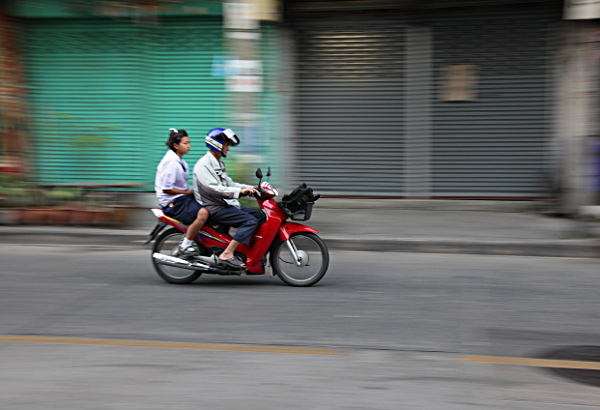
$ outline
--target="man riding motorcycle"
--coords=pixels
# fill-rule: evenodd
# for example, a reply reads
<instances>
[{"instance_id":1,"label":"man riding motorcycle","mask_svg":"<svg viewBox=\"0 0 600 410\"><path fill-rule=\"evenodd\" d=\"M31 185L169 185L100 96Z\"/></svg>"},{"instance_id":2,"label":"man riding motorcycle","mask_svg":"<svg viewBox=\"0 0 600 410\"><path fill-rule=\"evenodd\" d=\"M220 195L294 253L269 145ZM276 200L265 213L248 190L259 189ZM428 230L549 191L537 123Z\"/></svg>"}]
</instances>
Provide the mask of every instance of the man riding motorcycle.
<instances>
[{"instance_id":1,"label":"man riding motorcycle","mask_svg":"<svg viewBox=\"0 0 600 410\"><path fill-rule=\"evenodd\" d=\"M194 176L194 192L196 199L209 211L211 220L238 228L232 240L224 251L219 255L219 259L227 265L238 268L246 265L235 255L234 251L240 243L247 244L257 227L262 216L260 212L251 209L240 205L238 198L242 195L253 195L259 192L252 186L234 182L227 174L225 166L221 158L225 158L231 147L238 145L240 141L236 134L231 129L215 128L209 131L205 139L206 145L209 149L205 155L195 164L193 172Z\"/></svg>"}]
</instances>

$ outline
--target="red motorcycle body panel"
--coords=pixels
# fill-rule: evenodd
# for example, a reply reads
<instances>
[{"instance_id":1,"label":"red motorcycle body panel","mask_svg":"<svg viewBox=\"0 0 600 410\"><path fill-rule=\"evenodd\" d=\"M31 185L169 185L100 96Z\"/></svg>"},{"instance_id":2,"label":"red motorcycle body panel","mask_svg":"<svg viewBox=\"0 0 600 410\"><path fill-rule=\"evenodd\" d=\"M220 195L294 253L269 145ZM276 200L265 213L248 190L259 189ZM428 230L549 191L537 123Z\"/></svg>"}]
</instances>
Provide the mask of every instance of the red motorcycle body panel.
<instances>
[{"instance_id":1,"label":"red motorcycle body panel","mask_svg":"<svg viewBox=\"0 0 600 410\"><path fill-rule=\"evenodd\" d=\"M287 241L293 233L300 232L305 232L318 233L319 231L305 225L300 224L293 222L285 222L280 226L279 231L279 238L283 241Z\"/></svg>"}]
</instances>

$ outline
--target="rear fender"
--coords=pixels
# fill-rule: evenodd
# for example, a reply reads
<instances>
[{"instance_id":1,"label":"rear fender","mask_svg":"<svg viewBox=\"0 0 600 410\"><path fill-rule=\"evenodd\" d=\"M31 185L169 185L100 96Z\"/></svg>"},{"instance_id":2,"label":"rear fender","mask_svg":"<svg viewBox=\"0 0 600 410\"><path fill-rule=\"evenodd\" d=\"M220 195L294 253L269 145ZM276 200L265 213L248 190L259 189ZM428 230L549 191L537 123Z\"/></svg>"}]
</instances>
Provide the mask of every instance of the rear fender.
<instances>
[{"instance_id":1,"label":"rear fender","mask_svg":"<svg viewBox=\"0 0 600 410\"><path fill-rule=\"evenodd\" d=\"M181 222L164 214L162 210L158 209L151 209L151 210L156 217L161 221L176 228L184 233L187 232L187 225L185 225Z\"/></svg>"},{"instance_id":2,"label":"rear fender","mask_svg":"<svg viewBox=\"0 0 600 410\"><path fill-rule=\"evenodd\" d=\"M285 222L280 226L279 231L279 239L282 241L288 241L291 235L297 232L302 232L319 233L319 231L305 225L300 224L292 222Z\"/></svg>"},{"instance_id":3,"label":"rear fender","mask_svg":"<svg viewBox=\"0 0 600 410\"><path fill-rule=\"evenodd\" d=\"M146 245L153 241L158 235L168 224L165 222L161 220L159 220L157 224L154 228L149 235L149 239L144 242L144 245Z\"/></svg>"}]
</instances>

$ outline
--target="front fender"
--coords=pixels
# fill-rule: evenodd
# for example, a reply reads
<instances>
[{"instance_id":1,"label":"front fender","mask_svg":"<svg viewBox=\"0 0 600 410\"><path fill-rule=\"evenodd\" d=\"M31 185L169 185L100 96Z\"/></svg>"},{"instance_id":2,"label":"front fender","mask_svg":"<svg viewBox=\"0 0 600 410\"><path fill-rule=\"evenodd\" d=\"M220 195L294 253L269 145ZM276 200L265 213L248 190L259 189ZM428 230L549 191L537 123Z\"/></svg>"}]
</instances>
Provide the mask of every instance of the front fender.
<instances>
[{"instance_id":1,"label":"front fender","mask_svg":"<svg viewBox=\"0 0 600 410\"><path fill-rule=\"evenodd\" d=\"M279 237L281 241L287 241L291 235L297 232L302 232L319 233L319 231L305 225L300 224L292 222L284 222L279 229Z\"/></svg>"}]
</instances>

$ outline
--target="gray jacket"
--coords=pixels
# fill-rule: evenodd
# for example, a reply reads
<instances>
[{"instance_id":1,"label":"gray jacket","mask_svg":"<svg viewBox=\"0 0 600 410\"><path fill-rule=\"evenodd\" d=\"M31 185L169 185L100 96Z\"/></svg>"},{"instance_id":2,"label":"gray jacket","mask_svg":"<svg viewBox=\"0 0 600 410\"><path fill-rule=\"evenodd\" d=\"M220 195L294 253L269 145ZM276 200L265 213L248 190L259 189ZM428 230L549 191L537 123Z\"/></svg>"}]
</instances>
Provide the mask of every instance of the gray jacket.
<instances>
[{"instance_id":1,"label":"gray jacket","mask_svg":"<svg viewBox=\"0 0 600 410\"><path fill-rule=\"evenodd\" d=\"M196 200L203 204L203 205L211 215L228 206L241 207L238 200L241 189L253 187L251 186L234 182L226 173L225 164L216 158L209 150L195 165L193 170L194 192Z\"/></svg>"}]
</instances>

